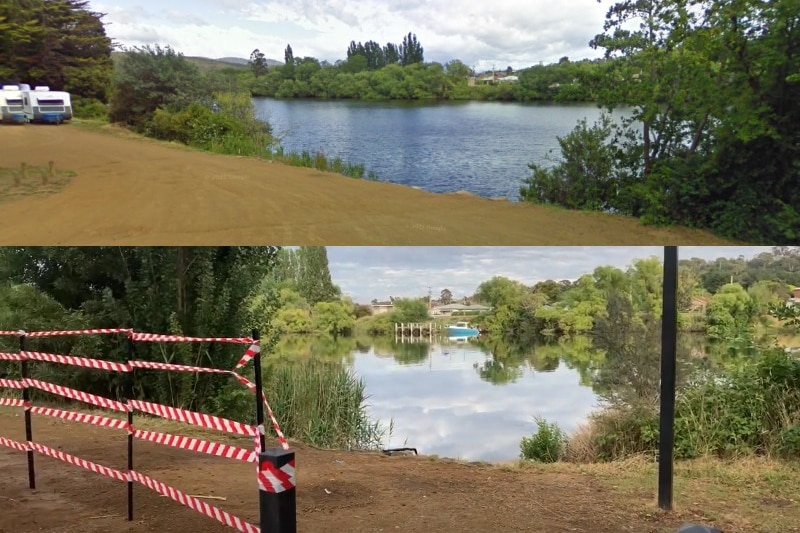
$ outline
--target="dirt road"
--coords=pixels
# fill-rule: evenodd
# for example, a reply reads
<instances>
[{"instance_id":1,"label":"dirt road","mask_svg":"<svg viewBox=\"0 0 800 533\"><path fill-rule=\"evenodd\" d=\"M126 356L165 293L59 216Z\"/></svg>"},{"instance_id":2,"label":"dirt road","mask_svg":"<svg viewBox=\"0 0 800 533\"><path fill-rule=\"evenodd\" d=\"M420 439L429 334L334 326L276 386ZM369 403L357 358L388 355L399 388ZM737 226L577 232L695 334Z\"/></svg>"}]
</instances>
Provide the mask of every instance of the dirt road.
<instances>
[{"instance_id":1,"label":"dirt road","mask_svg":"<svg viewBox=\"0 0 800 533\"><path fill-rule=\"evenodd\" d=\"M703 520L708 524L714 515L727 533L767 531L753 526L753 520L776 513L797 513L778 498L771 503L761 499L742 505L740 492L726 499L719 484L716 491L695 490L678 484L682 503L689 506L668 514L655 511L653 474L647 472L643 490L641 480L633 488L626 486L626 476L612 473L605 481L589 468L566 465L570 471L466 464L421 457L389 457L378 454L323 451L301 446L292 446L297 454L298 532L337 532L478 533L496 531L616 533L627 531L639 533L673 533L684 521ZM25 453L0 446L0 533L98 533L112 531L135 533L204 531L209 533L233 531L143 487L135 486L135 521L125 521L125 485L54 459L36 455L37 490L28 490ZM257 523L257 494L251 465L137 441L135 445L135 469L193 495L225 497L226 501L205 500L250 522ZM34 415L34 439L39 443L116 469L125 468L126 447L124 433ZM24 423L19 411L0 407L0 436L24 442ZM185 426L157 426L166 422L139 423L140 428L185 434ZM219 434L194 433L206 439L221 440ZM747 521L741 514L752 505Z\"/></svg>"},{"instance_id":2,"label":"dirt road","mask_svg":"<svg viewBox=\"0 0 800 533\"><path fill-rule=\"evenodd\" d=\"M728 244L708 233L681 228L663 229L643 226L636 219L593 213L581 213L454 194L440 195L391 184L369 182L247 158L215 155L147 140L128 134L93 131L74 125L50 126L0 126L0 167L18 168L21 162L42 167L52 160L58 168L75 171L77 175L60 193L0 200L0 245L425 245L605 245Z\"/></svg>"}]
</instances>

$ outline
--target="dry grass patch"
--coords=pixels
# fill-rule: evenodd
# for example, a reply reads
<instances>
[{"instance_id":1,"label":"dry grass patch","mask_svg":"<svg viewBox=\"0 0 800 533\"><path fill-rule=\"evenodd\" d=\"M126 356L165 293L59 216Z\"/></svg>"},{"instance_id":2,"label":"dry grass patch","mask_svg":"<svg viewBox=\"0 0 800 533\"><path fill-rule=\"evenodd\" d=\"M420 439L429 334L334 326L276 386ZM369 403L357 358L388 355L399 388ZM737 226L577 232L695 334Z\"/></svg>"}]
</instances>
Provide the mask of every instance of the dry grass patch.
<instances>
[{"instance_id":1,"label":"dry grass patch","mask_svg":"<svg viewBox=\"0 0 800 533\"><path fill-rule=\"evenodd\" d=\"M59 168L52 160L46 165L42 166L30 165L22 161L17 168L0 167L0 202L13 200L21 197L46 195L59 192L65 186L77 175L74 171Z\"/></svg>"}]
</instances>

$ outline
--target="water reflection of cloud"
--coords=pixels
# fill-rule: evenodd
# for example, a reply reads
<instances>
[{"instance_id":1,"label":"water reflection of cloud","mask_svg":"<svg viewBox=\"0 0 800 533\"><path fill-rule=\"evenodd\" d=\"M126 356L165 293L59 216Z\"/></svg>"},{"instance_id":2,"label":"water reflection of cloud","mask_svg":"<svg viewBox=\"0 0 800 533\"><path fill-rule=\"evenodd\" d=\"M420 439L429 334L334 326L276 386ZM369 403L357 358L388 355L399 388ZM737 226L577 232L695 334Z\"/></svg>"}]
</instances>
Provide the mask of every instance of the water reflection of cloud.
<instances>
[{"instance_id":1,"label":"water reflection of cloud","mask_svg":"<svg viewBox=\"0 0 800 533\"><path fill-rule=\"evenodd\" d=\"M535 431L534 416L539 416L558 423L566 431L573 431L597 405L597 398L591 389L581 386L578 373L563 366L553 372L541 373L526 369L517 382L498 386L481 380L471 364L487 360L487 356L476 349L465 348L462 357L444 357L439 350L433 350L433 371L428 360L417 366L401 366L391 359L381 359L372 354L357 354L354 364L355 371L364 378L369 393L370 415L386 423L394 421L394 435L387 445L400 447L407 438L409 446L417 447L423 453L474 460L511 460L518 456L520 438Z\"/></svg>"}]
</instances>

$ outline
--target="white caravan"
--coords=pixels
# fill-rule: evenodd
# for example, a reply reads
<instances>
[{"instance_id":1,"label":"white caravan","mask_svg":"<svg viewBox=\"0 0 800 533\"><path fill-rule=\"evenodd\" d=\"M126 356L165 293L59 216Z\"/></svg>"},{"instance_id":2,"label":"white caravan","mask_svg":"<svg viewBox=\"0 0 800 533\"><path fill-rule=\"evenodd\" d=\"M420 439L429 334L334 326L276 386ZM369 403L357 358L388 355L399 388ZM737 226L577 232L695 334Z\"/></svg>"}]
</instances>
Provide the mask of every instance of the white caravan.
<instances>
[{"instance_id":1,"label":"white caravan","mask_svg":"<svg viewBox=\"0 0 800 533\"><path fill-rule=\"evenodd\" d=\"M28 86L16 84L9 84L0 86L0 122L7 123L23 123L27 120L23 109L22 90L30 88Z\"/></svg>"},{"instance_id":2,"label":"white caravan","mask_svg":"<svg viewBox=\"0 0 800 533\"><path fill-rule=\"evenodd\" d=\"M26 118L30 122L42 122L59 124L72 118L72 107L69 93L60 91L51 91L49 87L45 86L37 86L32 90L29 88L22 91L23 108Z\"/></svg>"}]
</instances>

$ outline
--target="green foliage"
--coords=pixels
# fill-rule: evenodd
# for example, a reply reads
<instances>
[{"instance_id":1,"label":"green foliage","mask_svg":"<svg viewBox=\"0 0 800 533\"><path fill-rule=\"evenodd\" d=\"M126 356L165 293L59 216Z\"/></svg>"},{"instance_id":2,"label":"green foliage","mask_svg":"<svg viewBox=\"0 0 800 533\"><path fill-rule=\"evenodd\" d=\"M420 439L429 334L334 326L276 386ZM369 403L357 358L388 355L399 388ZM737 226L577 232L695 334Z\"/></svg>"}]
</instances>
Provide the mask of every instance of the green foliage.
<instances>
[{"instance_id":1,"label":"green foliage","mask_svg":"<svg viewBox=\"0 0 800 533\"><path fill-rule=\"evenodd\" d=\"M258 49L254 49L251 55L248 63L254 76L257 78L265 75L269 71L268 66L265 55Z\"/></svg>"},{"instance_id":2,"label":"green foliage","mask_svg":"<svg viewBox=\"0 0 800 533\"><path fill-rule=\"evenodd\" d=\"M369 172L365 177L365 166L362 164L354 164L345 162L340 158L329 159L323 152L312 153L307 151L298 152L286 152L282 147L278 147L269 153L268 158L288 165L307 168L313 168L326 172L332 172L356 179L366 179L372 181L380 181L375 172Z\"/></svg>"},{"instance_id":3,"label":"green foliage","mask_svg":"<svg viewBox=\"0 0 800 533\"><path fill-rule=\"evenodd\" d=\"M353 310L346 308L342 302L319 302L314 305L312 319L315 330L320 331L329 332L335 336L340 335L347 335L351 334L355 326L355 319L353 315Z\"/></svg>"},{"instance_id":4,"label":"green foliage","mask_svg":"<svg viewBox=\"0 0 800 533\"><path fill-rule=\"evenodd\" d=\"M362 449L379 449L388 429L377 422L371 421L366 410L367 397L364 382L339 363L327 362L311 359L292 363L264 364L264 390L282 429L288 438L296 438L312 445L329 448Z\"/></svg>"},{"instance_id":5,"label":"green foliage","mask_svg":"<svg viewBox=\"0 0 800 533\"><path fill-rule=\"evenodd\" d=\"M82 98L78 96L72 96L72 106L74 115L78 118L93 119L106 119L108 116L108 106L98 100L91 98Z\"/></svg>"},{"instance_id":6,"label":"green foliage","mask_svg":"<svg viewBox=\"0 0 800 533\"><path fill-rule=\"evenodd\" d=\"M211 95L203 83L200 71L180 54L168 46L163 48L157 45L132 48L125 51L118 63L114 74L112 95L110 101L110 119L115 122L120 122L141 129L159 108L179 110L193 103L207 101Z\"/></svg>"},{"instance_id":7,"label":"green foliage","mask_svg":"<svg viewBox=\"0 0 800 533\"><path fill-rule=\"evenodd\" d=\"M5 1L0 4L0 79L15 82L49 86L54 89L67 91L79 97L106 102L113 65L111 60L112 43L106 32L102 20L105 15L89 10L89 2L82 0L46 0L42 1L20 0L15 2Z\"/></svg>"},{"instance_id":8,"label":"green foliage","mask_svg":"<svg viewBox=\"0 0 800 533\"><path fill-rule=\"evenodd\" d=\"M709 335L713 338L721 338L730 337L748 330L754 315L754 305L750 296L741 285L735 283L722 286L712 298L706 313Z\"/></svg>"},{"instance_id":9,"label":"green foliage","mask_svg":"<svg viewBox=\"0 0 800 533\"><path fill-rule=\"evenodd\" d=\"M541 418L536 418L537 432L530 437L523 437L520 444L521 454L522 459L530 460L543 463L551 463L559 461L563 456L567 442L567 438L565 434L556 423L550 423Z\"/></svg>"},{"instance_id":10,"label":"green foliage","mask_svg":"<svg viewBox=\"0 0 800 533\"><path fill-rule=\"evenodd\" d=\"M710 374L687 385L679 394L676 405L675 444L676 458L693 458L706 455L729 457L752 454L797 457L800 452L800 441L797 428L800 421L800 361L780 349L769 349L761 352L758 356L730 368L719 375ZM612 460L639 453L655 454L658 446L658 410L629 407L617 407L611 410L602 411L593 417L593 439L601 459Z\"/></svg>"},{"instance_id":11,"label":"green foliage","mask_svg":"<svg viewBox=\"0 0 800 533\"><path fill-rule=\"evenodd\" d=\"M393 302L395 307L393 312L389 313L392 322L399 323L416 323L425 321L429 319L429 312L427 303L419 299L395 299Z\"/></svg>"},{"instance_id":12,"label":"green foliage","mask_svg":"<svg viewBox=\"0 0 800 533\"><path fill-rule=\"evenodd\" d=\"M561 142L562 161L551 168L532 165L533 174L521 189L521 198L536 203L552 203L570 208L609 211L640 217L645 223L676 224L706 228L733 239L762 243L796 242L800 232L800 198L796 184L800 178L800 87L788 73L800 69L800 54L796 45L796 0L763 3L755 0L700 1L689 5L684 0L611 2L602 33L591 44L606 51L606 60L596 86L599 103L611 110L624 107L626 116L611 131L603 121L591 128L582 123L571 136L574 143Z\"/></svg>"},{"instance_id":13,"label":"green foliage","mask_svg":"<svg viewBox=\"0 0 800 533\"><path fill-rule=\"evenodd\" d=\"M610 141L611 133L610 119L603 117L602 121L590 127L584 118L568 136L558 138L564 160L553 167L549 168L533 163L529 164L533 176L526 179L520 193L521 199L534 203L561 205L573 209L603 210L611 207L618 192L618 185L614 175L615 150Z\"/></svg>"},{"instance_id":14,"label":"green foliage","mask_svg":"<svg viewBox=\"0 0 800 533\"><path fill-rule=\"evenodd\" d=\"M3 287L12 286L8 291L0 290L0 315L4 328L47 329L81 329L91 327L131 327L142 331L199 336L242 336L255 324L247 303L259 282L273 268L276 249L271 247L257 248L215 247L149 248L96 247L92 248L57 247L53 248L4 248L0 254L0 277ZM149 400L192 409L215 409L214 399L229 382L216 376L143 371L137 374L135 395ZM137 357L145 360L231 369L241 355L241 347L229 345L147 344L137 346ZM118 397L125 394L125 378L117 375L50 365L38 365L34 372L53 381L93 393ZM54 353L102 354L102 359L123 360L128 357L124 342L114 336L29 340L29 348Z\"/></svg>"}]
</instances>

